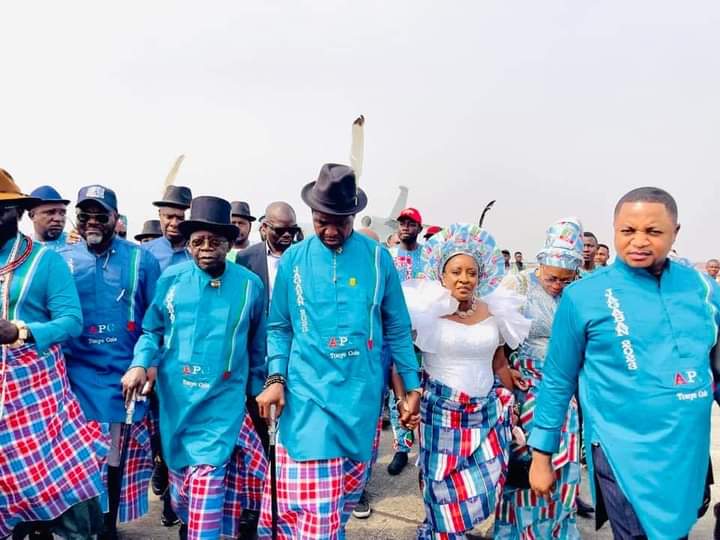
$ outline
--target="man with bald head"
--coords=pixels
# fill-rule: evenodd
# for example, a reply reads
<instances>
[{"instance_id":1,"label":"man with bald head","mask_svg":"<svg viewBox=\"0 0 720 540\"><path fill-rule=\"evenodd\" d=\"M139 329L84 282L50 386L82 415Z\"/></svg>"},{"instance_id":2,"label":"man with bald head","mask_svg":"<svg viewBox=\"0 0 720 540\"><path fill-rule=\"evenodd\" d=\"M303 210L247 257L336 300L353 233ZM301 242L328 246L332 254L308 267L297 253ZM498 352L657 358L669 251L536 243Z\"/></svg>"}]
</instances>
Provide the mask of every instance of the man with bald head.
<instances>
[{"instance_id":1,"label":"man with bald head","mask_svg":"<svg viewBox=\"0 0 720 540\"><path fill-rule=\"evenodd\" d=\"M289 204L280 201L271 203L267 206L261 228L264 234L265 242L253 245L237 254L236 262L252 271L259 276L265 285L266 297L266 307L269 305L279 260L282 255L292 244L300 229L297 224L295 212Z\"/></svg>"},{"instance_id":2,"label":"man with bald head","mask_svg":"<svg viewBox=\"0 0 720 540\"><path fill-rule=\"evenodd\" d=\"M297 225L295 212L291 206L284 202L273 202L267 206L262 221L260 229L264 241L253 245L237 253L236 263L250 270L259 276L264 285L265 297L265 308L267 312L277 271L277 267L281 256L293 243L300 229ZM248 413L252 421L266 451L269 446L269 439L266 424L260 416L254 396L248 395L246 404ZM245 511L242 518L240 540L255 538L255 532L260 512L254 511Z\"/></svg>"}]
</instances>

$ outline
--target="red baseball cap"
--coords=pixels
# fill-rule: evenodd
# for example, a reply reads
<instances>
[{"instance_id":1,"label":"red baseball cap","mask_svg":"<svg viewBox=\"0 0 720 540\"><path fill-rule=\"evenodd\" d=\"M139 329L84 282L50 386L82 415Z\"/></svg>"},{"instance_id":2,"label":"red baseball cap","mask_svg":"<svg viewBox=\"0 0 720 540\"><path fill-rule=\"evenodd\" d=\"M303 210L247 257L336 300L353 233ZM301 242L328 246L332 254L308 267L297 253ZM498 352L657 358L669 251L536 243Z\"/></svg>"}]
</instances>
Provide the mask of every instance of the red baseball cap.
<instances>
[{"instance_id":1,"label":"red baseball cap","mask_svg":"<svg viewBox=\"0 0 720 540\"><path fill-rule=\"evenodd\" d=\"M420 214L418 210L414 208L409 207L401 211L397 219L398 222L404 218L409 219L415 222L420 225L422 225L422 219Z\"/></svg>"},{"instance_id":2,"label":"red baseball cap","mask_svg":"<svg viewBox=\"0 0 720 540\"><path fill-rule=\"evenodd\" d=\"M427 228L424 235L426 239L436 234L442 230L442 227L434 225L432 225Z\"/></svg>"}]
</instances>

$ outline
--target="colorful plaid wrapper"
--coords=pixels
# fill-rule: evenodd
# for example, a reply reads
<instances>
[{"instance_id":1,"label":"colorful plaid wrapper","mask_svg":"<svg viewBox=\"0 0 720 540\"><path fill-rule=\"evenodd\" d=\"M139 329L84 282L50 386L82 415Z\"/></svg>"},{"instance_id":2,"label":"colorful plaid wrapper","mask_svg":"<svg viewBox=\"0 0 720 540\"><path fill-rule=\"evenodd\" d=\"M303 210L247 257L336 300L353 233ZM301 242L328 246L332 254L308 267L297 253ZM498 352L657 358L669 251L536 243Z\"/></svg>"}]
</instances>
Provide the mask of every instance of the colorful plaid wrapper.
<instances>
[{"instance_id":1,"label":"colorful plaid wrapper","mask_svg":"<svg viewBox=\"0 0 720 540\"><path fill-rule=\"evenodd\" d=\"M426 379L421 406L420 447L420 465L423 478L423 497L427 518L418 531L418 539L445 539L464 538L464 532L493 514L503 485L508 462L511 422L510 413L513 402L512 392L500 387L494 388L487 397L476 398L455 390L435 380Z\"/></svg>"},{"instance_id":2,"label":"colorful plaid wrapper","mask_svg":"<svg viewBox=\"0 0 720 540\"><path fill-rule=\"evenodd\" d=\"M3 416L0 420L0 538L8 535L17 523L27 521L52 520L77 503L96 497L103 491L100 472L98 464L107 451L99 425L86 421L78 402L72 393L67 379L65 361L59 346L55 345L40 355L33 345L7 350L6 391Z\"/></svg>"},{"instance_id":3,"label":"colorful plaid wrapper","mask_svg":"<svg viewBox=\"0 0 720 540\"><path fill-rule=\"evenodd\" d=\"M293 460L282 445L278 444L276 448L276 460L278 507L278 539L287 540L295 539L312 540L338 540L344 538L344 529L353 509L359 500L368 478L369 462L360 462L345 458L335 458L326 460L298 461ZM269 477L266 484L258 530L258 538L262 540L271 538L271 491Z\"/></svg>"}]
</instances>

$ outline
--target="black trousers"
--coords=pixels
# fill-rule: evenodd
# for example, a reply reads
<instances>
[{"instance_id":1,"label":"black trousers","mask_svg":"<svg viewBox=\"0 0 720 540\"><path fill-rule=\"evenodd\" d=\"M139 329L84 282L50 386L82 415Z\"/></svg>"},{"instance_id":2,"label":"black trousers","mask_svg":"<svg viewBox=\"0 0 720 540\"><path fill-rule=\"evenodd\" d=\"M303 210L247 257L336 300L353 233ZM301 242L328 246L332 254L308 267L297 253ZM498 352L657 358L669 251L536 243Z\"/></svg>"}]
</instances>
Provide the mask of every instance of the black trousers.
<instances>
[{"instance_id":1,"label":"black trousers","mask_svg":"<svg viewBox=\"0 0 720 540\"><path fill-rule=\"evenodd\" d=\"M592 445L592 457L595 475L596 497L596 528L598 529L609 519L615 540L647 540L647 536L632 506L620 489L605 455L600 446ZM706 487L707 493L712 479L712 470L710 466ZM685 536L679 540L687 540L688 536Z\"/></svg>"}]
</instances>

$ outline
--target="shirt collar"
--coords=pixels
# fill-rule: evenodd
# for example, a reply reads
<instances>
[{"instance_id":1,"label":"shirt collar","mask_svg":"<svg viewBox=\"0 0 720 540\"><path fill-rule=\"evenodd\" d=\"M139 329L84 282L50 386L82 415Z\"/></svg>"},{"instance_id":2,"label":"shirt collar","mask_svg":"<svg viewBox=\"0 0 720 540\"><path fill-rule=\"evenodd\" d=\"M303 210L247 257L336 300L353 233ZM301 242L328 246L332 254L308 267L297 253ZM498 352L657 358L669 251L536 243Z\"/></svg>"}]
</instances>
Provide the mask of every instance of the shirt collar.
<instances>
[{"instance_id":1,"label":"shirt collar","mask_svg":"<svg viewBox=\"0 0 720 540\"><path fill-rule=\"evenodd\" d=\"M644 268L638 268L632 267L623 261L620 257L616 257L615 260L611 266L619 269L627 275L646 280L650 279L657 282L658 280L671 271L671 262L669 258L666 259L661 274L657 276L653 274L648 270Z\"/></svg>"}]
</instances>

